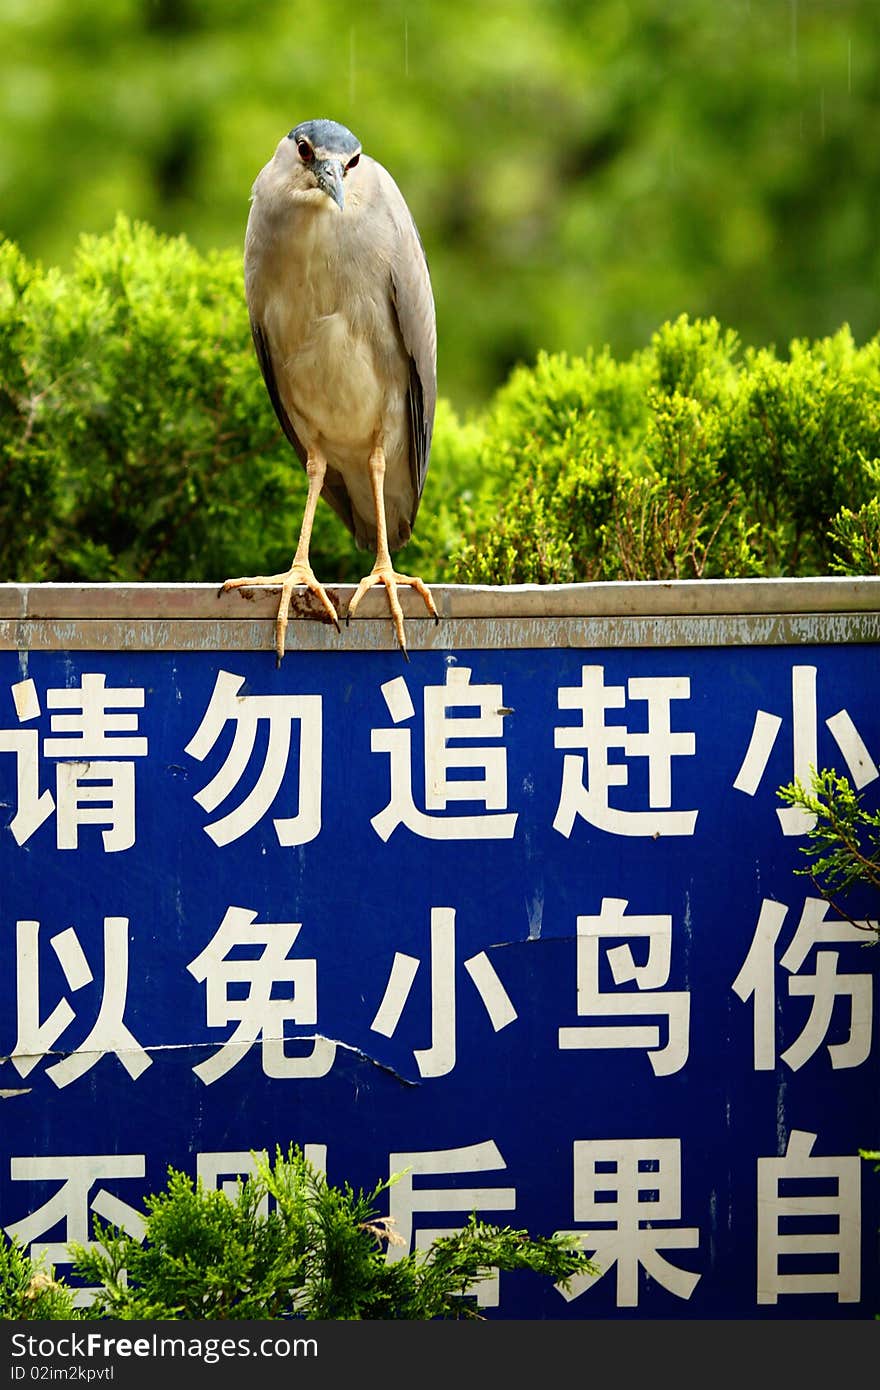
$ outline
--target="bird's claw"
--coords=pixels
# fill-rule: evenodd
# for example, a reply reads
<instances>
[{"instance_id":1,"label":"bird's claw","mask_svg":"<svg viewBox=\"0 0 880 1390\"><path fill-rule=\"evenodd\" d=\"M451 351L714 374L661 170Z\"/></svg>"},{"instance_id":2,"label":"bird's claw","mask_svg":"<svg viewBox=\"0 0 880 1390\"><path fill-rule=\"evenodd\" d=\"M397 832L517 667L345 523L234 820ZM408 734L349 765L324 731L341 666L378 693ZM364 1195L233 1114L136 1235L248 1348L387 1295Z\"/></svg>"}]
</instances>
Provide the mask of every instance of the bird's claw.
<instances>
[{"instance_id":1,"label":"bird's claw","mask_svg":"<svg viewBox=\"0 0 880 1390\"><path fill-rule=\"evenodd\" d=\"M294 589L302 586L316 595L337 632L342 633L336 608L308 564L295 563L288 572L269 576L251 576L225 580L218 592L218 596L233 589L264 588L280 588L281 592L275 625L276 669L280 667L285 653L289 611ZM346 628L350 625L351 618L367 590L380 584L385 586L398 643L406 662L410 661L406 640L404 615L397 592L399 586L408 586L420 594L436 624L441 620L428 586L418 577L398 573L389 565L379 565L361 580L348 606L345 617Z\"/></svg>"},{"instance_id":2,"label":"bird's claw","mask_svg":"<svg viewBox=\"0 0 880 1390\"><path fill-rule=\"evenodd\" d=\"M337 632L341 632L338 616L334 605L309 565L296 562L287 572L270 576L252 576L226 580L221 588L220 593L236 588L282 588L275 626L276 669L280 667L285 651L290 605L294 589L302 586L317 596Z\"/></svg>"},{"instance_id":3,"label":"bird's claw","mask_svg":"<svg viewBox=\"0 0 880 1390\"><path fill-rule=\"evenodd\" d=\"M386 591L397 638L401 650L408 663L410 659L406 643L404 614L399 600L397 590L399 586L409 586L421 595L435 622L439 622L439 615L428 587L420 578L395 572L388 564L377 564L368 576L362 578L348 606L345 625L349 625L351 618L366 592L381 583Z\"/></svg>"}]
</instances>

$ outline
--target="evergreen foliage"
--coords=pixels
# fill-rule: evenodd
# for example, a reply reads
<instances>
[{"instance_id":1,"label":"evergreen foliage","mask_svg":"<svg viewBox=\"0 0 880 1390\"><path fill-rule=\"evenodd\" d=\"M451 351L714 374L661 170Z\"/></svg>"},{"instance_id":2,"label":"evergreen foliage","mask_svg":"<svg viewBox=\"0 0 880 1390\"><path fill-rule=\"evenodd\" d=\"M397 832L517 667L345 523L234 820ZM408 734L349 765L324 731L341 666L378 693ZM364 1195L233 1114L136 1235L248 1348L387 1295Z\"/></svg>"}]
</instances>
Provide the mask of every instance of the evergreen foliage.
<instances>
[{"instance_id":1,"label":"evergreen foliage","mask_svg":"<svg viewBox=\"0 0 880 1390\"><path fill-rule=\"evenodd\" d=\"M452 577L463 582L496 583L807 575L825 573L880 573L880 515L877 496L880 447L880 339L858 349L846 325L831 338L811 344L795 341L784 361L769 349L741 351L735 334L711 320L691 322L682 316L655 332L648 347L619 363L606 352L574 358L541 354L533 368L518 368L494 399L485 421L481 490L461 510L464 541L452 558Z\"/></svg>"},{"instance_id":2,"label":"evergreen foliage","mask_svg":"<svg viewBox=\"0 0 880 1390\"><path fill-rule=\"evenodd\" d=\"M778 794L789 805L798 807L814 819L801 851L811 860L810 865L795 872L810 877L817 890L841 917L873 935L873 944L880 944L880 916L856 921L840 900L856 888L865 887L880 895L880 811L871 811L864 804L863 798L847 778L832 769L813 770L809 786L797 779L779 789Z\"/></svg>"},{"instance_id":3,"label":"evergreen foliage","mask_svg":"<svg viewBox=\"0 0 880 1390\"><path fill-rule=\"evenodd\" d=\"M828 339L792 342L787 354L740 347L736 334L713 319L691 321L684 315L659 327L645 347L619 361L606 349L577 356L540 352L533 364L518 366L483 411L460 419L446 400L439 402L429 474L414 537L397 562L431 581L498 584L880 572L880 335L859 347L845 325ZM70 271L31 264L11 241L0 246L0 581L221 581L229 576L286 569L295 551L307 482L274 417L251 344L238 254L199 254L183 237L169 238L120 216L110 235L82 237ZM315 522L311 562L324 583L355 582L370 563L327 506L320 505Z\"/></svg>"},{"instance_id":4,"label":"evergreen foliage","mask_svg":"<svg viewBox=\"0 0 880 1390\"><path fill-rule=\"evenodd\" d=\"M243 296L240 256L224 253L202 256L183 238L168 238L120 216L111 236L82 238L70 272L30 265L13 243L0 243L0 571L3 582L221 581L234 575L286 570L294 551L306 493L306 478L278 426L255 359ZM313 553L319 574L328 581L359 580L365 560L334 515L322 505L315 522ZM419 529L418 550L442 557L451 547L450 501L431 480ZM446 404L438 411L434 474L452 470L466 479L469 430L458 428Z\"/></svg>"},{"instance_id":5,"label":"evergreen foliage","mask_svg":"<svg viewBox=\"0 0 880 1390\"><path fill-rule=\"evenodd\" d=\"M29 1257L18 1241L8 1237L0 1226L0 1321L39 1321L74 1318L74 1293L61 1281L56 1280L54 1273Z\"/></svg>"},{"instance_id":6,"label":"evergreen foliage","mask_svg":"<svg viewBox=\"0 0 880 1390\"><path fill-rule=\"evenodd\" d=\"M566 1285L574 1274L598 1272L574 1236L531 1237L527 1231L489 1225L472 1215L463 1230L435 1240L427 1251L407 1252L388 1262L386 1248L400 1241L389 1218L379 1215L378 1200L395 1179L379 1183L372 1192L331 1185L295 1145L284 1154L278 1147L273 1161L258 1158L255 1175L238 1182L234 1197L209 1189L171 1168L165 1190L147 1197L144 1243L95 1219L95 1247L71 1246L76 1272L98 1291L80 1316L129 1320L297 1319L322 1320L479 1318L471 1285L490 1268L530 1271Z\"/></svg>"},{"instance_id":7,"label":"evergreen foliage","mask_svg":"<svg viewBox=\"0 0 880 1390\"><path fill-rule=\"evenodd\" d=\"M872 812L864 804L862 796L847 778L830 769L813 768L808 786L797 778L778 789L778 796L789 805L798 807L815 819L807 834L807 843L800 848L812 863L796 872L810 877L816 889L840 918L866 932L866 944L880 947L880 914L856 918L843 900L854 890L868 888L877 910L880 890L880 812ZM874 1162L874 1171L880 1174L880 1150L859 1148L860 1158Z\"/></svg>"}]
</instances>

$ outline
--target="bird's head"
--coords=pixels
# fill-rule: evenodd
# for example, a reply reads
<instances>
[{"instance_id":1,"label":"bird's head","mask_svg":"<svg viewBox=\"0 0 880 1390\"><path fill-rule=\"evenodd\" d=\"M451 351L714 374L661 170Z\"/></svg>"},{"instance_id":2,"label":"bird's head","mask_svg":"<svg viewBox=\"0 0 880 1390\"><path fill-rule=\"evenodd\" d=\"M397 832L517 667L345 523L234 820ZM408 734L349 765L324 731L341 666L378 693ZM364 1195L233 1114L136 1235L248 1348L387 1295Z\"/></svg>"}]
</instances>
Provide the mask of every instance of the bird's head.
<instances>
[{"instance_id":1,"label":"bird's head","mask_svg":"<svg viewBox=\"0 0 880 1390\"><path fill-rule=\"evenodd\" d=\"M317 192L329 198L342 211L345 199L344 182L349 171L356 167L361 153L360 143L347 128L329 119L317 119L298 124L280 144L278 152L284 160L290 188L299 193Z\"/></svg>"}]
</instances>

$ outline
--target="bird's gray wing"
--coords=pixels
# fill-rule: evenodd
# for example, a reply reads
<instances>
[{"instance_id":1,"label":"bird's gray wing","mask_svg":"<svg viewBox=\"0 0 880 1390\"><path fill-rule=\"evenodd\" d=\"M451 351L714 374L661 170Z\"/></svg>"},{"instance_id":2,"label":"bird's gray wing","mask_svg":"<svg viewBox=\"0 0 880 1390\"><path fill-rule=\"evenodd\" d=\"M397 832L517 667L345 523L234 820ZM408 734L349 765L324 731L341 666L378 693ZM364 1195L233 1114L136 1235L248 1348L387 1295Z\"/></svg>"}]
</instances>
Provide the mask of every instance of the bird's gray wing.
<instances>
[{"instance_id":1,"label":"bird's gray wing","mask_svg":"<svg viewBox=\"0 0 880 1390\"><path fill-rule=\"evenodd\" d=\"M284 433L297 455L305 470L307 460L307 451L298 437L281 399L267 337L260 323L251 317L251 329L257 357L271 403ZM322 495L353 535L355 530L355 524L350 499L342 477L334 468L328 467L322 488Z\"/></svg>"},{"instance_id":2,"label":"bird's gray wing","mask_svg":"<svg viewBox=\"0 0 880 1390\"><path fill-rule=\"evenodd\" d=\"M266 336L261 324L251 317L250 324L257 357L272 406L286 437L293 447L304 468L307 460L307 452L298 437L281 400L269 346Z\"/></svg>"},{"instance_id":3,"label":"bird's gray wing","mask_svg":"<svg viewBox=\"0 0 880 1390\"><path fill-rule=\"evenodd\" d=\"M391 286L392 300L403 344L409 359L408 405L410 429L410 466L414 492L413 523L424 486L428 466L436 403L436 329L435 308L426 256L416 225L396 187L400 210L395 218L398 234L391 259Z\"/></svg>"}]
</instances>

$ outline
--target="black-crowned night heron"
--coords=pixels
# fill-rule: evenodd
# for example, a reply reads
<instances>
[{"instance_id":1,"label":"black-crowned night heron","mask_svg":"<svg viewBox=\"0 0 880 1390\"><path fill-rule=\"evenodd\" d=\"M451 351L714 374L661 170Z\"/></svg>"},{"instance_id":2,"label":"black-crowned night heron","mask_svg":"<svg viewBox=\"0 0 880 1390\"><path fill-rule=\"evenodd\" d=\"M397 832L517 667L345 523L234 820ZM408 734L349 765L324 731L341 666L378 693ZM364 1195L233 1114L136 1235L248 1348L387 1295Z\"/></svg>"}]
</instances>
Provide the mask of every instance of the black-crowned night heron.
<instances>
[{"instance_id":1,"label":"black-crowned night heron","mask_svg":"<svg viewBox=\"0 0 880 1390\"><path fill-rule=\"evenodd\" d=\"M436 328L434 303L425 255L412 215L390 173L364 153L352 132L332 120L302 122L283 138L254 182L245 240L245 291L256 352L275 412L308 477L308 491L296 553L287 573L225 580L223 589L281 585L275 633L278 663L283 657L292 589L302 584L314 593L339 630L337 611L309 564L309 546L318 498L322 495L354 535L357 546L375 551L375 565L354 591L346 616L350 619L369 587L385 585L400 648L406 653L404 619L396 586L411 585L437 620L432 594L420 578L396 573L389 557L411 536L428 466L436 398Z\"/></svg>"}]
</instances>

